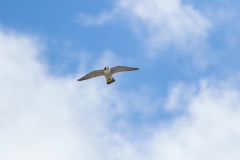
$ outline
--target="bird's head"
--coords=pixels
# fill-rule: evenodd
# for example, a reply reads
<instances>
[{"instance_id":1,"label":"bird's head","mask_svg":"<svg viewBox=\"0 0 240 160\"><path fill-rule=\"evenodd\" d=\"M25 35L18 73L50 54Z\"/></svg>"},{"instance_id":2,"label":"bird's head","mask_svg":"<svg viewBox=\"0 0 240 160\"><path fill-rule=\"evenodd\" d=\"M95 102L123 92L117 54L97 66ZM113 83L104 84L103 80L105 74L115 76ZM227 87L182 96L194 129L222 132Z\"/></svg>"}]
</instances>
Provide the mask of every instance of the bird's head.
<instances>
[{"instance_id":1,"label":"bird's head","mask_svg":"<svg viewBox=\"0 0 240 160\"><path fill-rule=\"evenodd\" d=\"M105 71L110 69L107 67L109 66L105 67L104 68Z\"/></svg>"}]
</instances>

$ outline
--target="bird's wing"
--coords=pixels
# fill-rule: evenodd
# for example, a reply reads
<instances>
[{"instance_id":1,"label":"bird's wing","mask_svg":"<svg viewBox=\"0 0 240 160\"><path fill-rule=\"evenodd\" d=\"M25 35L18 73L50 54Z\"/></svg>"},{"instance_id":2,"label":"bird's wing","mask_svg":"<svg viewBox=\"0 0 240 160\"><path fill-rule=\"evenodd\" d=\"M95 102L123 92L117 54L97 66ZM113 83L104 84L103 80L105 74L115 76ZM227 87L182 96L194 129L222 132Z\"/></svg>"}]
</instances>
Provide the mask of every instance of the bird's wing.
<instances>
[{"instance_id":1,"label":"bird's wing","mask_svg":"<svg viewBox=\"0 0 240 160\"><path fill-rule=\"evenodd\" d=\"M104 76L104 74L103 70L96 70L91 72L79 79L77 80L80 81L87 80L88 79L99 76Z\"/></svg>"},{"instance_id":2,"label":"bird's wing","mask_svg":"<svg viewBox=\"0 0 240 160\"><path fill-rule=\"evenodd\" d=\"M134 71L140 69L138 68L129 67L123 66L118 66L111 68L112 75L113 74L115 74L121 72Z\"/></svg>"}]
</instances>

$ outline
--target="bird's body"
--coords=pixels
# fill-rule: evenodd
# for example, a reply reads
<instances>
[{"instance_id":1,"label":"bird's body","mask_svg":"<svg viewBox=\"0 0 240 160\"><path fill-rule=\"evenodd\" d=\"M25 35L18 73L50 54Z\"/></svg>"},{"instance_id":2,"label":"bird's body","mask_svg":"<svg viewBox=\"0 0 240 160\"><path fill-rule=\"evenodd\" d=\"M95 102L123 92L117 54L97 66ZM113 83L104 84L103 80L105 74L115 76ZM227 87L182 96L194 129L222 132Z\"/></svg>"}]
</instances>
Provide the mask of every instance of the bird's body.
<instances>
[{"instance_id":1,"label":"bird's body","mask_svg":"<svg viewBox=\"0 0 240 160\"><path fill-rule=\"evenodd\" d=\"M111 83L115 82L115 80L112 76L112 75L120 72L133 71L138 70L138 68L135 68L123 66L115 66L117 67L110 68L106 67L102 70L96 70L91 72L79 79L77 80L80 81L86 80L88 79L99 76L105 76L107 83L107 84L111 84Z\"/></svg>"},{"instance_id":2,"label":"bird's body","mask_svg":"<svg viewBox=\"0 0 240 160\"><path fill-rule=\"evenodd\" d=\"M112 70L107 67L105 67L103 71L104 73L105 79L106 77L107 84L111 84L111 83L115 82L115 80L112 76L113 73L110 71Z\"/></svg>"}]
</instances>

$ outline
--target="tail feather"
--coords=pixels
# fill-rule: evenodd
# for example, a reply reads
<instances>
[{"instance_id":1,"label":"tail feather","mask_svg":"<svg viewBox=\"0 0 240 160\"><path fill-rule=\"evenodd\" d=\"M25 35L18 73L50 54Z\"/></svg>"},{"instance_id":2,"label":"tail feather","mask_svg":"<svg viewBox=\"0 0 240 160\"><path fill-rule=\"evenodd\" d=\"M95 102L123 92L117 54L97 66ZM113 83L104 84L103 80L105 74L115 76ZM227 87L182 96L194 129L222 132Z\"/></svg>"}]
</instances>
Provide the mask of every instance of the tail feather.
<instances>
[{"instance_id":1,"label":"tail feather","mask_svg":"<svg viewBox=\"0 0 240 160\"><path fill-rule=\"evenodd\" d=\"M112 76L111 78L107 78L107 84L111 84L111 83L115 82L115 80Z\"/></svg>"}]
</instances>

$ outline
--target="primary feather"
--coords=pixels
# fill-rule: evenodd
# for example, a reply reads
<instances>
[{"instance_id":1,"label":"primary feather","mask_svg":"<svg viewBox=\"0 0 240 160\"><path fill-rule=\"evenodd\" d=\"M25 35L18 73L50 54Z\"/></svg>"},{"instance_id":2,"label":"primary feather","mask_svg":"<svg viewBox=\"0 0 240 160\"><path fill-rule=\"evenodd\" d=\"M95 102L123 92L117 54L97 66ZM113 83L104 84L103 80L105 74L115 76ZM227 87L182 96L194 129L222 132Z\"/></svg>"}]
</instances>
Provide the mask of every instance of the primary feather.
<instances>
[{"instance_id":1,"label":"primary feather","mask_svg":"<svg viewBox=\"0 0 240 160\"><path fill-rule=\"evenodd\" d=\"M97 70L93 71L82 77L83 78L78 79L78 81L86 80L91 78L100 76L104 76L104 74L103 70Z\"/></svg>"},{"instance_id":2,"label":"primary feather","mask_svg":"<svg viewBox=\"0 0 240 160\"><path fill-rule=\"evenodd\" d=\"M134 71L140 69L138 68L129 67L123 66L118 66L111 68L112 75L113 74L115 74L121 72Z\"/></svg>"}]
</instances>

